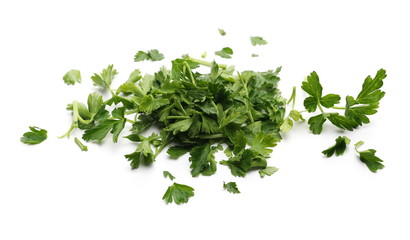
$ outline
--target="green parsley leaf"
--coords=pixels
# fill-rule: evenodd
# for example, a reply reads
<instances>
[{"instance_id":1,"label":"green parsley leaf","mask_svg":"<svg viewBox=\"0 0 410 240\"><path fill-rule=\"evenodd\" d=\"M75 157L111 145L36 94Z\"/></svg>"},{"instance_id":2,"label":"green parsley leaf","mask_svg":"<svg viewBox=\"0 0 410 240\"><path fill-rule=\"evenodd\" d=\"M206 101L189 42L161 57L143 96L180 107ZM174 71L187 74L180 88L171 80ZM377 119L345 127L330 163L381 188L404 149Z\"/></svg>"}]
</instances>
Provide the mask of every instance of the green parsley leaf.
<instances>
[{"instance_id":1,"label":"green parsley leaf","mask_svg":"<svg viewBox=\"0 0 410 240\"><path fill-rule=\"evenodd\" d=\"M377 150L371 149L370 149L362 151L358 151L358 148L365 142L360 141L354 145L357 153L359 154L359 158L361 162L365 163L368 168L370 171L376 173L378 169L379 170L384 168L384 165L381 163L384 161L375 155L376 151Z\"/></svg>"},{"instance_id":2,"label":"green parsley leaf","mask_svg":"<svg viewBox=\"0 0 410 240\"><path fill-rule=\"evenodd\" d=\"M281 139L279 139L273 135L267 134L262 133L264 132L259 132L254 138L252 142L250 143L251 149L252 149L259 153L263 155L269 155L272 151L271 147L273 147L277 145L277 142Z\"/></svg>"},{"instance_id":3,"label":"green parsley leaf","mask_svg":"<svg viewBox=\"0 0 410 240\"><path fill-rule=\"evenodd\" d=\"M218 29L219 32L221 36L225 36L226 34L226 32L222 29Z\"/></svg>"},{"instance_id":4,"label":"green parsley leaf","mask_svg":"<svg viewBox=\"0 0 410 240\"><path fill-rule=\"evenodd\" d=\"M68 71L63 77L63 81L68 85L74 85L76 82L81 83L82 79L81 78L81 74L79 70L71 69L73 70Z\"/></svg>"},{"instance_id":5,"label":"green parsley leaf","mask_svg":"<svg viewBox=\"0 0 410 240\"><path fill-rule=\"evenodd\" d=\"M194 177L200 176L198 175L201 174L205 176L209 176L214 174L216 170L216 166L215 155L214 157L215 150L212 149L210 144L209 143L198 146L195 147L191 149L189 161L191 162L191 175Z\"/></svg>"},{"instance_id":6,"label":"green parsley leaf","mask_svg":"<svg viewBox=\"0 0 410 240\"><path fill-rule=\"evenodd\" d=\"M313 134L319 134L321 133L323 128L323 124L325 123L326 119L323 115L324 114L320 114L313 117L312 117L308 120L308 124L310 125L309 129L311 130Z\"/></svg>"},{"instance_id":7,"label":"green parsley leaf","mask_svg":"<svg viewBox=\"0 0 410 240\"><path fill-rule=\"evenodd\" d=\"M134 61L137 62L147 60L155 61L159 61L163 59L164 59L164 55L161 53L156 49L153 49L146 52L142 51L138 51L135 55L134 57Z\"/></svg>"},{"instance_id":8,"label":"green parsley leaf","mask_svg":"<svg viewBox=\"0 0 410 240\"><path fill-rule=\"evenodd\" d=\"M344 136L339 136L339 137L335 139L336 143L327 149L321 152L328 158L334 155L338 156L342 155L345 151L348 144L350 144L350 139Z\"/></svg>"},{"instance_id":9,"label":"green parsley leaf","mask_svg":"<svg viewBox=\"0 0 410 240\"><path fill-rule=\"evenodd\" d=\"M105 70L104 68L100 74L96 74L96 72L91 78L95 86L98 86L107 89L109 89L114 78L118 73L114 68L113 70L113 65L109 65Z\"/></svg>"},{"instance_id":10,"label":"green parsley leaf","mask_svg":"<svg viewBox=\"0 0 410 240\"><path fill-rule=\"evenodd\" d=\"M223 188L229 192L235 194L241 193L240 192L238 188L236 183L234 182L229 182L227 183L223 182Z\"/></svg>"},{"instance_id":11,"label":"green parsley leaf","mask_svg":"<svg viewBox=\"0 0 410 240\"><path fill-rule=\"evenodd\" d=\"M371 122L367 116L377 113L377 109L379 108L379 101L384 97L385 93L379 89L383 86L383 80L387 77L385 69L380 69L376 74L376 75L373 79L369 75L364 81L361 91L355 99L353 97L349 96L346 97L346 108L345 115L350 119L355 121L358 125L367 124Z\"/></svg>"},{"instance_id":12,"label":"green parsley leaf","mask_svg":"<svg viewBox=\"0 0 410 240\"><path fill-rule=\"evenodd\" d=\"M331 113L327 115L327 119L334 125L339 128L343 130L347 130L351 131L356 127L358 126L356 122L344 116L337 113Z\"/></svg>"},{"instance_id":13,"label":"green parsley leaf","mask_svg":"<svg viewBox=\"0 0 410 240\"><path fill-rule=\"evenodd\" d=\"M265 176L270 176L272 175L279 170L279 169L275 167L268 166L264 168L260 170L259 169L259 173L262 179Z\"/></svg>"},{"instance_id":14,"label":"green parsley leaf","mask_svg":"<svg viewBox=\"0 0 410 240\"><path fill-rule=\"evenodd\" d=\"M167 171L163 171L163 175L166 179L167 177L171 180L174 180L175 178L171 173Z\"/></svg>"},{"instance_id":15,"label":"green parsley leaf","mask_svg":"<svg viewBox=\"0 0 410 240\"><path fill-rule=\"evenodd\" d=\"M85 145L76 137L74 140L77 145L81 150L82 151L88 151L88 147Z\"/></svg>"},{"instance_id":16,"label":"green parsley leaf","mask_svg":"<svg viewBox=\"0 0 410 240\"><path fill-rule=\"evenodd\" d=\"M253 53L252 52L251 57L258 57L260 55Z\"/></svg>"},{"instance_id":17,"label":"green parsley leaf","mask_svg":"<svg viewBox=\"0 0 410 240\"><path fill-rule=\"evenodd\" d=\"M177 146L173 146L168 148L167 153L168 153L170 158L172 159L176 159L185 154L186 153L191 151L191 148L189 147Z\"/></svg>"},{"instance_id":18,"label":"green parsley leaf","mask_svg":"<svg viewBox=\"0 0 410 240\"><path fill-rule=\"evenodd\" d=\"M253 46L260 45L266 45L268 42L261 37L259 36L252 36L250 37L251 43Z\"/></svg>"},{"instance_id":19,"label":"green parsley leaf","mask_svg":"<svg viewBox=\"0 0 410 240\"><path fill-rule=\"evenodd\" d=\"M240 154L230 158L227 160L221 161L220 164L228 166L230 168L232 175L242 177L244 177L249 170L250 170L252 165L251 166L252 161L255 156L255 154L252 150L248 149L246 149Z\"/></svg>"},{"instance_id":20,"label":"green parsley leaf","mask_svg":"<svg viewBox=\"0 0 410 240\"><path fill-rule=\"evenodd\" d=\"M185 119L183 120L177 121L169 125L163 130L168 131L172 131L174 135L178 133L179 132L185 132L190 128L194 121L194 119L190 118L189 119Z\"/></svg>"},{"instance_id":21,"label":"green parsley leaf","mask_svg":"<svg viewBox=\"0 0 410 240\"><path fill-rule=\"evenodd\" d=\"M288 118L286 118L280 126L280 130L284 133L288 132L293 126L293 122L292 119Z\"/></svg>"},{"instance_id":22,"label":"green parsley leaf","mask_svg":"<svg viewBox=\"0 0 410 240\"><path fill-rule=\"evenodd\" d=\"M20 139L21 142L29 145L33 145L38 144L42 142L47 139L47 130L35 126L31 126L29 127L30 131L23 134L23 135Z\"/></svg>"},{"instance_id":23,"label":"green parsley leaf","mask_svg":"<svg viewBox=\"0 0 410 240\"><path fill-rule=\"evenodd\" d=\"M150 139L144 139L138 146L136 150L133 153L125 155L125 158L129 161L132 168L135 169L139 167L142 162L144 165L148 165L154 162L154 154L152 150L151 145L152 140Z\"/></svg>"},{"instance_id":24,"label":"green parsley leaf","mask_svg":"<svg viewBox=\"0 0 410 240\"><path fill-rule=\"evenodd\" d=\"M224 47L222 50L214 52L216 53L214 54L223 58L229 59L232 58L233 51L232 49L228 47Z\"/></svg>"},{"instance_id":25,"label":"green parsley leaf","mask_svg":"<svg viewBox=\"0 0 410 240\"><path fill-rule=\"evenodd\" d=\"M194 188L191 187L186 185L175 183L173 185L169 186L164 195L162 199L168 204L173 202L179 205L180 204L187 203L190 197L194 196Z\"/></svg>"}]
</instances>

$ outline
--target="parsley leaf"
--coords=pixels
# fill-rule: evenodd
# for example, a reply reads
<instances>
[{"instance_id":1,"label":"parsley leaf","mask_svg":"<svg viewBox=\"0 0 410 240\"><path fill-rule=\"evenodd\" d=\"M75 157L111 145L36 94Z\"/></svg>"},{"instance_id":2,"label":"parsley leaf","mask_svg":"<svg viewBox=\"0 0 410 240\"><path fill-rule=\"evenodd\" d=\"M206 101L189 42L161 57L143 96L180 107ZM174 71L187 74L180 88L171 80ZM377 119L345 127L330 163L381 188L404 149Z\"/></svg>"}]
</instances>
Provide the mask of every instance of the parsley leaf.
<instances>
[{"instance_id":1,"label":"parsley leaf","mask_svg":"<svg viewBox=\"0 0 410 240\"><path fill-rule=\"evenodd\" d=\"M384 165L381 163L384 161L375 155L376 151L377 150L371 149L370 149L362 151L358 151L358 148L365 142L360 141L354 145L357 153L359 154L359 158L361 162L365 163L368 168L370 171L376 173L378 169L379 170L384 168Z\"/></svg>"},{"instance_id":2,"label":"parsley leaf","mask_svg":"<svg viewBox=\"0 0 410 240\"><path fill-rule=\"evenodd\" d=\"M153 49L146 52L142 51L138 51L135 55L134 57L134 61L137 62L147 60L155 61L159 61L164 59L164 55L161 53L156 49Z\"/></svg>"},{"instance_id":3,"label":"parsley leaf","mask_svg":"<svg viewBox=\"0 0 410 240\"><path fill-rule=\"evenodd\" d=\"M251 43L253 46L260 45L266 45L268 42L261 37L259 36L252 36L250 37Z\"/></svg>"},{"instance_id":4,"label":"parsley leaf","mask_svg":"<svg viewBox=\"0 0 410 240\"><path fill-rule=\"evenodd\" d=\"M191 173L194 178L200 174L201 174L205 176L209 176L214 174L216 170L216 163L214 154L216 150L212 149L210 144L209 143L198 146L195 147L191 149L189 161L191 162L191 166L190 167L192 168Z\"/></svg>"},{"instance_id":5,"label":"parsley leaf","mask_svg":"<svg viewBox=\"0 0 410 240\"><path fill-rule=\"evenodd\" d=\"M174 180L175 178L171 173L167 171L163 171L163 175L166 179L167 177L171 180Z\"/></svg>"},{"instance_id":6,"label":"parsley leaf","mask_svg":"<svg viewBox=\"0 0 410 240\"><path fill-rule=\"evenodd\" d=\"M233 51L232 49L228 47L224 47L222 50L214 52L216 53L214 54L223 58L229 59L232 58Z\"/></svg>"},{"instance_id":7,"label":"parsley leaf","mask_svg":"<svg viewBox=\"0 0 410 240\"><path fill-rule=\"evenodd\" d=\"M20 139L21 142L29 145L33 145L38 144L42 142L47 139L47 130L34 126L31 126L29 127L30 131L23 134L23 135Z\"/></svg>"},{"instance_id":8,"label":"parsley leaf","mask_svg":"<svg viewBox=\"0 0 410 240\"><path fill-rule=\"evenodd\" d=\"M324 114L321 114L311 117L308 121L310 131L311 130L313 134L319 134L321 133L323 128L323 124L326 122L326 118L322 115Z\"/></svg>"},{"instance_id":9,"label":"parsley leaf","mask_svg":"<svg viewBox=\"0 0 410 240\"><path fill-rule=\"evenodd\" d=\"M113 65L109 65L105 70L104 68L100 74L96 74L96 72L91 78L95 86L98 86L107 89L109 89L114 78L118 73L114 68L113 70Z\"/></svg>"},{"instance_id":10,"label":"parsley leaf","mask_svg":"<svg viewBox=\"0 0 410 240\"><path fill-rule=\"evenodd\" d=\"M68 71L63 77L63 81L68 85L74 85L76 82L81 83L82 79L81 80L81 75L79 70L71 69L73 70Z\"/></svg>"},{"instance_id":11,"label":"parsley leaf","mask_svg":"<svg viewBox=\"0 0 410 240\"><path fill-rule=\"evenodd\" d=\"M376 76L372 79L369 75L364 81L361 91L356 98L356 99L350 96L346 96L346 109L345 114L348 118L353 120L359 125L368 124L370 121L367 115L372 115L376 113L379 106L379 101L384 97L385 93L379 89L383 86L383 80L387 77L385 69L380 69L376 74Z\"/></svg>"},{"instance_id":12,"label":"parsley leaf","mask_svg":"<svg viewBox=\"0 0 410 240\"><path fill-rule=\"evenodd\" d=\"M162 198L167 204L173 202L179 205L180 204L187 203L190 197L194 196L194 188L191 187L186 185L175 183L173 185L169 186Z\"/></svg>"},{"instance_id":13,"label":"parsley leaf","mask_svg":"<svg viewBox=\"0 0 410 240\"><path fill-rule=\"evenodd\" d=\"M266 176L270 176L272 175L279 170L279 169L275 167L268 166L260 170L259 171L260 177L264 178L262 177Z\"/></svg>"},{"instance_id":14,"label":"parsley leaf","mask_svg":"<svg viewBox=\"0 0 410 240\"><path fill-rule=\"evenodd\" d=\"M350 139L344 136L339 136L339 137L335 139L336 143L327 149L321 152L328 158L334 155L338 156L342 155L345 151L348 144L350 144Z\"/></svg>"},{"instance_id":15,"label":"parsley leaf","mask_svg":"<svg viewBox=\"0 0 410 240\"><path fill-rule=\"evenodd\" d=\"M187 147L177 146L173 146L168 148L167 153L168 153L170 158L172 159L176 159L185 154L186 153L191 151L191 148Z\"/></svg>"},{"instance_id":16,"label":"parsley leaf","mask_svg":"<svg viewBox=\"0 0 410 240\"><path fill-rule=\"evenodd\" d=\"M229 182L227 183L223 182L223 188L229 192L235 194L241 193L240 192L238 188L236 183L234 182Z\"/></svg>"},{"instance_id":17,"label":"parsley leaf","mask_svg":"<svg viewBox=\"0 0 410 240\"><path fill-rule=\"evenodd\" d=\"M225 30L223 29L218 29L219 32L221 36L225 36L226 34Z\"/></svg>"}]
</instances>

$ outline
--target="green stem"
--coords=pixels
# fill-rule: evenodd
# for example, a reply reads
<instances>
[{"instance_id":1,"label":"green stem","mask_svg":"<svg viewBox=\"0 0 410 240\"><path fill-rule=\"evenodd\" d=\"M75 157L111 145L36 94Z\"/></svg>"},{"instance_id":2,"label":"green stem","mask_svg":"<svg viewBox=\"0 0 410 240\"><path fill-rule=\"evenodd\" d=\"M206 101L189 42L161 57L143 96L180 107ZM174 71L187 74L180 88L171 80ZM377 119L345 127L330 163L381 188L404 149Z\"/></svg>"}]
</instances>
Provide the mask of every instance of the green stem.
<instances>
[{"instance_id":1,"label":"green stem","mask_svg":"<svg viewBox=\"0 0 410 240\"><path fill-rule=\"evenodd\" d=\"M190 77L191 81L195 87L196 85L196 83L191 69L189 65L185 60L184 63L184 64L187 69L189 73L189 77ZM185 71L184 72L185 74Z\"/></svg>"},{"instance_id":2,"label":"green stem","mask_svg":"<svg viewBox=\"0 0 410 240\"><path fill-rule=\"evenodd\" d=\"M200 59L193 58L191 57L187 57L186 59L191 61L194 62L198 63L202 65L210 67L212 66L212 62L207 61ZM217 64L219 68L226 69L227 65L223 64Z\"/></svg>"},{"instance_id":3,"label":"green stem","mask_svg":"<svg viewBox=\"0 0 410 240\"><path fill-rule=\"evenodd\" d=\"M346 107L342 107L335 106L331 107L333 109L346 110Z\"/></svg>"},{"instance_id":4,"label":"green stem","mask_svg":"<svg viewBox=\"0 0 410 240\"><path fill-rule=\"evenodd\" d=\"M213 139L222 138L224 137L223 134L208 134L204 135L199 135L198 138L203 139Z\"/></svg>"},{"instance_id":5,"label":"green stem","mask_svg":"<svg viewBox=\"0 0 410 240\"><path fill-rule=\"evenodd\" d=\"M187 116L168 116L167 119L188 119L191 117Z\"/></svg>"}]
</instances>

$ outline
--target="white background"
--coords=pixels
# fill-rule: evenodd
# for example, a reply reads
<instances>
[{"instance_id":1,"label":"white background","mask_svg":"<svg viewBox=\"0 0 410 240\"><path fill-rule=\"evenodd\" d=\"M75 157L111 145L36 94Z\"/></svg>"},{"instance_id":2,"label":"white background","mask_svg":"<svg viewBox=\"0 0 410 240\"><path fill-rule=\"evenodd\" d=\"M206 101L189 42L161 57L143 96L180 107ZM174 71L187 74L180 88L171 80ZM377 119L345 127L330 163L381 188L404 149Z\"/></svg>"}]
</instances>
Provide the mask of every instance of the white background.
<instances>
[{"instance_id":1,"label":"white background","mask_svg":"<svg viewBox=\"0 0 410 240\"><path fill-rule=\"evenodd\" d=\"M1 135L0 145L0 239L212 239L410 239L410 215L408 137L410 38L409 28L410 18L407 1L288 1L133 1L16 1L0 2ZM321 136L311 135L306 124L298 124L273 151L269 164L281 169L272 176L261 179L256 171L243 178L232 177L227 168L219 165L215 176L191 178L187 154L177 161L168 159L166 152L161 154L153 166L132 170L123 155L133 151L136 147L123 138L115 145L106 140L101 146L89 144L89 152L81 152L72 139L56 139L69 128L70 114L64 107L73 100L85 101L88 93L95 90L89 77L94 73L98 73L110 63L120 72L113 84L114 88L127 79L130 72L136 68L148 74L186 52L198 58L203 51L208 51L208 60L214 60L213 52L227 46L234 50L234 57L230 60L215 58L221 62L236 65L238 70L267 70L282 66L280 87L285 97L289 97L292 86L298 86L297 108L302 109L303 94L299 88L304 77L314 70L319 74L325 92L355 95L360 91L362 80L369 74L373 76L379 68L386 68L388 76L383 87L386 93L378 113L371 117L371 123L353 132L341 132L327 124ZM362 149L374 148L385 163L385 169L373 174L358 160L352 146L342 157L324 158L320 152L331 145L338 135L347 135L354 143L360 140L366 141ZM176 182L195 187L195 196L185 205L165 204L160 198L172 182L161 175L164 169L176 175ZM27 146L18 141L29 126L38 126L49 130L49 138L39 146ZM161 62L133 63L133 55L139 50L148 50L158 48L167 58ZM61 77L70 69L81 69L83 84L67 87ZM242 193L234 195L222 190L222 181L236 181ZM252 35L262 36L270 43L265 46L252 47L248 37ZM225 38L219 35L218 27L227 31ZM251 58L251 53L258 53L261 57ZM74 131L73 136L81 137L80 131Z\"/></svg>"}]
</instances>

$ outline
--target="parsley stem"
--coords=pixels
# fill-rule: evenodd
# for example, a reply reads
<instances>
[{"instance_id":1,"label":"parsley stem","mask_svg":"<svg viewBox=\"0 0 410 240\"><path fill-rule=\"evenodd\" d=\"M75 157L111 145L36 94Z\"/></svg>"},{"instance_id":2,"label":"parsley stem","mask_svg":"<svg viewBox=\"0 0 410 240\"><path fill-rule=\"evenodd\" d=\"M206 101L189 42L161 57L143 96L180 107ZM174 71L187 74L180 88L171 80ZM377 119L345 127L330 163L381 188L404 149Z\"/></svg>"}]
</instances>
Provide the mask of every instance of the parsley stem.
<instances>
[{"instance_id":1,"label":"parsley stem","mask_svg":"<svg viewBox=\"0 0 410 240\"><path fill-rule=\"evenodd\" d=\"M333 109L346 110L346 107L342 107L335 106L331 107Z\"/></svg>"},{"instance_id":2,"label":"parsley stem","mask_svg":"<svg viewBox=\"0 0 410 240\"><path fill-rule=\"evenodd\" d=\"M223 134L205 134L207 135L202 135L198 136L198 138L203 139L211 139L222 138L224 137Z\"/></svg>"},{"instance_id":3,"label":"parsley stem","mask_svg":"<svg viewBox=\"0 0 410 240\"><path fill-rule=\"evenodd\" d=\"M188 69L189 75L190 78L194 86L196 86L195 78L194 77L191 69L189 65L185 60L184 63L184 64L187 69Z\"/></svg>"},{"instance_id":4,"label":"parsley stem","mask_svg":"<svg viewBox=\"0 0 410 240\"><path fill-rule=\"evenodd\" d=\"M210 67L212 66L212 62L207 61L200 59L193 58L188 56L187 59L188 60L193 61L191 62L195 62L202 65ZM227 65L223 64L217 64L219 68L226 69Z\"/></svg>"},{"instance_id":5,"label":"parsley stem","mask_svg":"<svg viewBox=\"0 0 410 240\"><path fill-rule=\"evenodd\" d=\"M168 116L167 119L188 119L191 117L187 116Z\"/></svg>"}]
</instances>

